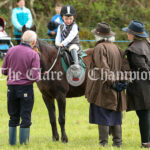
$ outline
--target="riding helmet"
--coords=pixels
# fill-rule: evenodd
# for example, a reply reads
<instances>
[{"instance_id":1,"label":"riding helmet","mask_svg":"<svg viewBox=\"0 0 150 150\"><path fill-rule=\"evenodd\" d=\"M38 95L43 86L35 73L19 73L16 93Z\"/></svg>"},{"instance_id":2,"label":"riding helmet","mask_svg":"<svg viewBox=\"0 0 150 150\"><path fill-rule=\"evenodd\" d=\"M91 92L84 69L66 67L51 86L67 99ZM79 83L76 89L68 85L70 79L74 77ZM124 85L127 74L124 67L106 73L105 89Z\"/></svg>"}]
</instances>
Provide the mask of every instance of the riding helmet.
<instances>
[{"instance_id":1,"label":"riding helmet","mask_svg":"<svg viewBox=\"0 0 150 150\"><path fill-rule=\"evenodd\" d=\"M60 15L61 13L61 16L75 16L76 15L76 11L74 7L70 5L66 5L62 7L61 11Z\"/></svg>"}]
</instances>

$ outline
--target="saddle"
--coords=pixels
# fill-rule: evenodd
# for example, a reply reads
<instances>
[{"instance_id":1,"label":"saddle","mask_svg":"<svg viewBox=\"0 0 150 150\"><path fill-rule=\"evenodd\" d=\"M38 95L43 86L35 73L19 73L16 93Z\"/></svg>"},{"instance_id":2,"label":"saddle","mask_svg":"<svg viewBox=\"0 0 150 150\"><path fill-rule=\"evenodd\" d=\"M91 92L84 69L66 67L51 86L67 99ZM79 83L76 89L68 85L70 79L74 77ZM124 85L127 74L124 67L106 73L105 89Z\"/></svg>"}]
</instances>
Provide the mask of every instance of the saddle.
<instances>
[{"instance_id":1,"label":"saddle","mask_svg":"<svg viewBox=\"0 0 150 150\"><path fill-rule=\"evenodd\" d=\"M73 59L70 53L67 49L61 49L61 53L60 53L62 58L63 58L65 63L66 63L67 66L69 66L73 64Z\"/></svg>"},{"instance_id":2,"label":"saddle","mask_svg":"<svg viewBox=\"0 0 150 150\"><path fill-rule=\"evenodd\" d=\"M62 65L65 71L67 71L68 67L74 64L73 61L73 59L70 53L67 49L61 49L61 53L60 51L61 57ZM78 54L79 65L83 67L85 69L86 69L86 65L83 60L83 56L84 57L88 55L83 51L79 51Z\"/></svg>"}]
</instances>

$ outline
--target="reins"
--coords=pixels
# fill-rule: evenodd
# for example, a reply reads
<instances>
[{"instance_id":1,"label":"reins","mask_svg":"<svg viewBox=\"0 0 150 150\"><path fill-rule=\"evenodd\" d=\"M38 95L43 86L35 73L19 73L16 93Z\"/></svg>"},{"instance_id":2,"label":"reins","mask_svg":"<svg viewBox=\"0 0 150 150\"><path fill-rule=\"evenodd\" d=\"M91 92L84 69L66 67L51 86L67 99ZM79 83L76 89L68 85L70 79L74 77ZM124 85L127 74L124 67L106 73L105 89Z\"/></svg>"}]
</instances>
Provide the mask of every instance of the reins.
<instances>
[{"instance_id":1,"label":"reins","mask_svg":"<svg viewBox=\"0 0 150 150\"><path fill-rule=\"evenodd\" d=\"M58 51L56 57L52 65L48 70L43 73L40 74L47 74L52 70L56 63L59 55L60 51L61 48L59 46Z\"/></svg>"}]
</instances>

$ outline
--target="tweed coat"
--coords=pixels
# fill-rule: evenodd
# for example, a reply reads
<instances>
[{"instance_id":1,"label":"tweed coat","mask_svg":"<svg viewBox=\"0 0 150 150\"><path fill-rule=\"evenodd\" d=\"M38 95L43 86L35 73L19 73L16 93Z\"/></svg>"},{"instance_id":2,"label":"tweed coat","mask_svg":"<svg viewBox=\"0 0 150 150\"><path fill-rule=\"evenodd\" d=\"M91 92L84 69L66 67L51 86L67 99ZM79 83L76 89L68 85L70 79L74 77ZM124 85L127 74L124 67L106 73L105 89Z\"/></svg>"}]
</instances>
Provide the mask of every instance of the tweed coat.
<instances>
[{"instance_id":1,"label":"tweed coat","mask_svg":"<svg viewBox=\"0 0 150 150\"><path fill-rule=\"evenodd\" d=\"M89 103L93 103L97 105L106 109L117 111L121 111L126 109L126 104L125 91L119 92L118 92L111 88L111 86L114 81L113 77L113 73L111 72L121 71L122 63L122 52L116 45L111 42L106 42L102 41L104 42L100 42L95 46L92 58L92 61L90 66L90 70L88 74L87 84L86 87L85 96L87 99ZM107 80L108 78L113 80ZM91 71L94 69L94 72Z\"/></svg>"}]
</instances>

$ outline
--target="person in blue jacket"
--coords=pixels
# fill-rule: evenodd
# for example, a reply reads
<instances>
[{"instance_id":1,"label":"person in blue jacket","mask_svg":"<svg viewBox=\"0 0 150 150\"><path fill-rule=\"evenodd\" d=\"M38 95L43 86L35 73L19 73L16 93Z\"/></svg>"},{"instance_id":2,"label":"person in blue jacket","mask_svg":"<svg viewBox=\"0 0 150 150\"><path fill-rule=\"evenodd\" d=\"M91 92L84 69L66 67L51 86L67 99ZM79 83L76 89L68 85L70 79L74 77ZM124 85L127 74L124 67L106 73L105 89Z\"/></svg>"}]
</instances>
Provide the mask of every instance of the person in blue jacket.
<instances>
[{"instance_id":1,"label":"person in blue jacket","mask_svg":"<svg viewBox=\"0 0 150 150\"><path fill-rule=\"evenodd\" d=\"M60 3L56 3L55 7L55 11L56 13L52 18L48 24L48 35L49 35L52 40L53 38L53 42L55 45L55 40L54 40L56 36L57 32L58 26L63 23L63 21L60 14L62 6L64 6Z\"/></svg>"},{"instance_id":2,"label":"person in blue jacket","mask_svg":"<svg viewBox=\"0 0 150 150\"><path fill-rule=\"evenodd\" d=\"M12 11L12 23L14 27L14 36L17 38L21 38L22 34L22 28L24 25L28 28L30 28L32 26L33 20L31 12L28 8L25 7L25 0L17 0L17 6L19 7L14 8ZM21 43L20 42L20 40L17 40L17 44Z\"/></svg>"}]
</instances>

